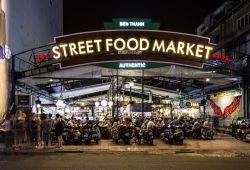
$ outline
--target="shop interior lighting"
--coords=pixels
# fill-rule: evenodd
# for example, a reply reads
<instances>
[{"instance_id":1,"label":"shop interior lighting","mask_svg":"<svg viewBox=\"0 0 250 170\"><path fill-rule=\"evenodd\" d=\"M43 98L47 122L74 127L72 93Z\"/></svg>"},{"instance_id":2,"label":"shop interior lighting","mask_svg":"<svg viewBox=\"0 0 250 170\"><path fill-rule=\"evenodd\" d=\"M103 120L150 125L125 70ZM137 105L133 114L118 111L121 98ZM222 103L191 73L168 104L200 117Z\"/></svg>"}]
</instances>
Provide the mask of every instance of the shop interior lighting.
<instances>
[{"instance_id":1,"label":"shop interior lighting","mask_svg":"<svg viewBox=\"0 0 250 170\"><path fill-rule=\"evenodd\" d=\"M106 107L108 104L109 103L105 100L102 100L101 102L101 106Z\"/></svg>"},{"instance_id":2,"label":"shop interior lighting","mask_svg":"<svg viewBox=\"0 0 250 170\"><path fill-rule=\"evenodd\" d=\"M97 107L101 104L98 102L99 101L95 102L95 106Z\"/></svg>"},{"instance_id":3,"label":"shop interior lighting","mask_svg":"<svg viewBox=\"0 0 250 170\"><path fill-rule=\"evenodd\" d=\"M112 100L111 102L110 100L108 103L108 106L112 106L113 104Z\"/></svg>"},{"instance_id":4,"label":"shop interior lighting","mask_svg":"<svg viewBox=\"0 0 250 170\"><path fill-rule=\"evenodd\" d=\"M209 82L210 80L210 78L206 78L206 82Z\"/></svg>"},{"instance_id":5,"label":"shop interior lighting","mask_svg":"<svg viewBox=\"0 0 250 170\"><path fill-rule=\"evenodd\" d=\"M37 108L40 108L41 106L41 102L39 98L37 101L36 99L36 104Z\"/></svg>"},{"instance_id":6,"label":"shop interior lighting","mask_svg":"<svg viewBox=\"0 0 250 170\"><path fill-rule=\"evenodd\" d=\"M134 82L132 80L130 83L129 81L129 86L132 87L134 86Z\"/></svg>"}]
</instances>

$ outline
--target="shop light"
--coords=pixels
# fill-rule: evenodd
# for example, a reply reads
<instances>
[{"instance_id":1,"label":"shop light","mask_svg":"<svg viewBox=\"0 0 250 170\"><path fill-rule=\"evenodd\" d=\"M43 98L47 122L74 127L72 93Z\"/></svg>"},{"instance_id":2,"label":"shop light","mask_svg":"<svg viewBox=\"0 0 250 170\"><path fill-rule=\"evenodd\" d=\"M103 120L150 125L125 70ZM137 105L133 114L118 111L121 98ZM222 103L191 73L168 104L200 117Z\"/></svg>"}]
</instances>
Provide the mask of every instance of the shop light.
<instances>
[{"instance_id":1,"label":"shop light","mask_svg":"<svg viewBox=\"0 0 250 170\"><path fill-rule=\"evenodd\" d=\"M134 82L130 81L132 82L129 82L129 86L132 87L134 86Z\"/></svg>"},{"instance_id":2,"label":"shop light","mask_svg":"<svg viewBox=\"0 0 250 170\"><path fill-rule=\"evenodd\" d=\"M53 81L52 77L51 79L49 79L50 82L54 82Z\"/></svg>"},{"instance_id":3,"label":"shop light","mask_svg":"<svg viewBox=\"0 0 250 170\"><path fill-rule=\"evenodd\" d=\"M106 107L108 103L106 100L102 100L101 102L101 106Z\"/></svg>"},{"instance_id":4,"label":"shop light","mask_svg":"<svg viewBox=\"0 0 250 170\"><path fill-rule=\"evenodd\" d=\"M206 78L206 82L209 82L210 80L210 78Z\"/></svg>"},{"instance_id":5,"label":"shop light","mask_svg":"<svg viewBox=\"0 0 250 170\"><path fill-rule=\"evenodd\" d=\"M67 106L66 105L63 100L59 99L56 104L56 106L63 107Z\"/></svg>"},{"instance_id":6,"label":"shop light","mask_svg":"<svg viewBox=\"0 0 250 170\"><path fill-rule=\"evenodd\" d=\"M101 104L98 102L99 101L95 102L95 106L97 107Z\"/></svg>"},{"instance_id":7,"label":"shop light","mask_svg":"<svg viewBox=\"0 0 250 170\"><path fill-rule=\"evenodd\" d=\"M36 100L36 107L39 108L41 107L41 102L38 98L38 100Z\"/></svg>"},{"instance_id":8,"label":"shop light","mask_svg":"<svg viewBox=\"0 0 250 170\"><path fill-rule=\"evenodd\" d=\"M111 102L110 100L108 103L108 106L112 106L113 104L112 100Z\"/></svg>"}]
</instances>

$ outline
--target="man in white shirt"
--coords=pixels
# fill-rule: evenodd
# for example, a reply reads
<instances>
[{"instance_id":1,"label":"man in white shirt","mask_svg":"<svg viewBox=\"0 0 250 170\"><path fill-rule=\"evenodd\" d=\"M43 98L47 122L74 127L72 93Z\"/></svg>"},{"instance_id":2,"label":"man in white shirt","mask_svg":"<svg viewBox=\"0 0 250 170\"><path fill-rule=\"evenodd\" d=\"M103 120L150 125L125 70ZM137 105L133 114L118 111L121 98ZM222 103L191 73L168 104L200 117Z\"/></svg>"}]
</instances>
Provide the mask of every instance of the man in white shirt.
<instances>
[{"instance_id":1,"label":"man in white shirt","mask_svg":"<svg viewBox=\"0 0 250 170\"><path fill-rule=\"evenodd\" d=\"M147 130L153 130L153 129L155 126L154 122L151 120L153 119L149 120L149 121L147 125Z\"/></svg>"}]
</instances>

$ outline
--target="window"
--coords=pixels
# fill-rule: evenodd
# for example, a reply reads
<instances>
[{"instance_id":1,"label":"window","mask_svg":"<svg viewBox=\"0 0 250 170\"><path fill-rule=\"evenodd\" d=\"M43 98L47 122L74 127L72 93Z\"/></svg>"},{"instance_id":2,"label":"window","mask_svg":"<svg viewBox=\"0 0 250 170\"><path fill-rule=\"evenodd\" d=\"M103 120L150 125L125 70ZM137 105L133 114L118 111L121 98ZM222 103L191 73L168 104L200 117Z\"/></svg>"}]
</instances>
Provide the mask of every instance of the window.
<instances>
[{"instance_id":1,"label":"window","mask_svg":"<svg viewBox=\"0 0 250 170\"><path fill-rule=\"evenodd\" d=\"M245 27L244 18L243 16L241 19L241 28Z\"/></svg>"},{"instance_id":2,"label":"window","mask_svg":"<svg viewBox=\"0 0 250 170\"><path fill-rule=\"evenodd\" d=\"M249 24L249 15L246 15L245 18L245 25Z\"/></svg>"},{"instance_id":3,"label":"window","mask_svg":"<svg viewBox=\"0 0 250 170\"><path fill-rule=\"evenodd\" d=\"M238 30L242 28L243 28L249 24L250 24L250 13L247 14L241 17L237 20L237 26Z\"/></svg>"},{"instance_id":4,"label":"window","mask_svg":"<svg viewBox=\"0 0 250 170\"><path fill-rule=\"evenodd\" d=\"M250 24L250 13L248 13L248 24Z\"/></svg>"},{"instance_id":5,"label":"window","mask_svg":"<svg viewBox=\"0 0 250 170\"><path fill-rule=\"evenodd\" d=\"M237 26L239 30L241 28L240 19L237 21Z\"/></svg>"}]
</instances>

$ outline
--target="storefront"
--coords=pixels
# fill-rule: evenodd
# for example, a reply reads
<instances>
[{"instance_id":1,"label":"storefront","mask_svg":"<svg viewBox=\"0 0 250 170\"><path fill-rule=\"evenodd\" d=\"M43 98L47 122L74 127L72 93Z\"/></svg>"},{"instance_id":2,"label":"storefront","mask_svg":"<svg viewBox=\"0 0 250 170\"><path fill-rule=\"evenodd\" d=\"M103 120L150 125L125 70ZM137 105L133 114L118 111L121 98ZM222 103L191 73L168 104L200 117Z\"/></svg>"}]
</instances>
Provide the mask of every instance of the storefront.
<instances>
[{"instance_id":1,"label":"storefront","mask_svg":"<svg viewBox=\"0 0 250 170\"><path fill-rule=\"evenodd\" d=\"M216 45L210 43L210 38L195 35L173 32L159 30L159 23L154 23L150 20L146 19L115 19L110 23L104 23L107 30L86 32L56 37L55 42L46 49L49 52L37 52L32 59L40 66L27 70L17 73L17 80L23 83L29 82L32 86L39 86L40 89L45 89L53 98L52 102L57 107L44 109L54 113L59 113L69 118L73 116L79 119L86 119L86 117L93 119L97 118L101 120L118 116L123 118L130 117L180 117L180 116L197 118L198 117L219 114L221 113L211 111L218 106L210 102L218 102L210 93L210 89L216 88L218 84L222 85L235 84L240 83L238 75L233 72L227 73L227 69L216 65L216 62L226 63L231 58L226 56L218 58L219 55L215 53L216 49ZM240 117L243 112L235 113ZM200 94L196 97L190 97L198 94ZM206 99L210 99L208 103Z\"/></svg>"}]
</instances>

